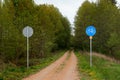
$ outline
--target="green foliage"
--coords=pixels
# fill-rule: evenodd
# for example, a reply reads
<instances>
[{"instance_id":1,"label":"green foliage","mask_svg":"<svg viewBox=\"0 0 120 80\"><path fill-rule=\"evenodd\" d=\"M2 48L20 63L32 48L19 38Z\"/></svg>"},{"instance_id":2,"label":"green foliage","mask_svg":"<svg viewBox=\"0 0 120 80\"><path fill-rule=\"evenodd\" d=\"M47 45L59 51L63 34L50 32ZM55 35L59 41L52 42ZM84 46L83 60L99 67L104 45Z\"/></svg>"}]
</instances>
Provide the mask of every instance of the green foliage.
<instances>
[{"instance_id":1,"label":"green foliage","mask_svg":"<svg viewBox=\"0 0 120 80\"><path fill-rule=\"evenodd\" d=\"M95 7L94 9L95 5L94 4L90 4L90 2L86 1L85 1L79 9L76 16L75 21L75 44L76 48L80 48L80 49L84 50L88 48L86 44L90 44L87 42L89 41L85 33L85 30L88 25L93 25L95 21L93 15L94 17L94 13L97 13L95 11Z\"/></svg>"},{"instance_id":2,"label":"green foliage","mask_svg":"<svg viewBox=\"0 0 120 80\"><path fill-rule=\"evenodd\" d=\"M115 0L105 0L109 3L112 3L114 5L118 2Z\"/></svg>"},{"instance_id":3,"label":"green foliage","mask_svg":"<svg viewBox=\"0 0 120 80\"><path fill-rule=\"evenodd\" d=\"M4 0L4 3L2 7L1 7L0 8L0 48L0 56L4 62L8 63L11 62L15 64L16 65L24 65L25 67L26 53L26 38L23 36L22 31L25 26L30 26L34 29L34 33L32 37L30 39L30 59L39 58L43 58L49 56L51 51L56 51L57 49L61 49L68 48L69 44L70 32L70 24L68 20L61 14L57 8L52 5L42 4L44 5L36 5L33 0ZM0 7L1 5L0 3Z\"/></svg>"},{"instance_id":4,"label":"green foliage","mask_svg":"<svg viewBox=\"0 0 120 80\"><path fill-rule=\"evenodd\" d=\"M120 39L117 37L119 37L117 33L111 33L110 37L107 43L107 44L109 48L109 53L112 57L113 56L118 59L120 58L119 51L119 49L118 49L120 46ZM116 50L117 50L117 51L116 52Z\"/></svg>"},{"instance_id":5,"label":"green foliage","mask_svg":"<svg viewBox=\"0 0 120 80\"><path fill-rule=\"evenodd\" d=\"M120 45L120 39L117 37L119 37L118 34L114 33L111 33L110 37L108 41L108 46L109 46L113 47L118 45L119 43Z\"/></svg>"},{"instance_id":6,"label":"green foliage","mask_svg":"<svg viewBox=\"0 0 120 80\"><path fill-rule=\"evenodd\" d=\"M89 1L85 1L79 9L76 15L75 22L75 31L74 44L75 42L74 46L79 49L88 51L89 49L89 45L88 47L89 42L89 38L86 34L85 31L86 27L92 25L96 27L97 31L96 35L93 38L93 47L94 51L100 52L106 54L111 55L111 56L116 58L116 54L119 54L119 48L120 48L119 44L120 40L119 42L120 37L117 36L120 35L119 31L120 29L120 22L119 24L120 16L119 9L109 1L107 0L100 0L100 2L98 4L94 3L90 3ZM113 44L116 47L112 47Z\"/></svg>"}]
</instances>

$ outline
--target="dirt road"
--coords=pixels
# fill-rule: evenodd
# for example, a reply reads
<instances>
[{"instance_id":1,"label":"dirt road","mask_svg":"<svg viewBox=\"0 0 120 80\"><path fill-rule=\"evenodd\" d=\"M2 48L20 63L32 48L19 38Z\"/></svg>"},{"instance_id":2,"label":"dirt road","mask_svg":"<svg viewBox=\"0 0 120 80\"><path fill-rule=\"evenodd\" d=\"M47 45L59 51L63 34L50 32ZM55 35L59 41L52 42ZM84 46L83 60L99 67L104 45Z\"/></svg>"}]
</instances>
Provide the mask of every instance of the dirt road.
<instances>
[{"instance_id":1,"label":"dirt road","mask_svg":"<svg viewBox=\"0 0 120 80\"><path fill-rule=\"evenodd\" d=\"M77 69L77 59L74 53L72 51L71 53L67 52L62 56L62 57L53 63L49 66L37 73L28 77L23 79L24 80L80 80L79 77Z\"/></svg>"}]
</instances>

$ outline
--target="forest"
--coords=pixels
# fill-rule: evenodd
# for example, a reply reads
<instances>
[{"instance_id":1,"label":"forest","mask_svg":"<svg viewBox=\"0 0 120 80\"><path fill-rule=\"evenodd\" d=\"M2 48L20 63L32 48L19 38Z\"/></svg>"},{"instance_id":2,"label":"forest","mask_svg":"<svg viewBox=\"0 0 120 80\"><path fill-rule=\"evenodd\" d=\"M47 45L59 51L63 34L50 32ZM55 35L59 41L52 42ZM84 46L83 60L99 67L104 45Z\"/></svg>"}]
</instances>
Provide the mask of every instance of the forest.
<instances>
[{"instance_id":1,"label":"forest","mask_svg":"<svg viewBox=\"0 0 120 80\"><path fill-rule=\"evenodd\" d=\"M66 16L65 18L56 6L48 4L43 4L37 5L34 1L34 0L0 0L0 80L2 75L10 74L4 69L6 69L10 66L15 67L15 69L14 68L10 69L10 71L18 71L17 74L13 74L20 76L21 73L19 71L27 72L24 68L26 67L26 56L27 58L26 49L27 51L26 45L27 45L26 41L26 37L24 37L22 32L25 27L28 26L32 27L34 31L33 35L29 39L29 43L30 43L29 47L30 59L30 66L34 66L37 64L35 60L39 60L37 61L38 63L40 58L41 60L41 65L44 64L49 63L49 60L52 61L55 55L60 55L60 54L56 52L67 50L71 50L78 51L89 52L89 38L86 34L85 31L87 27L88 26L93 25L96 29L96 33L94 37L93 35L93 50L94 52L103 54L107 56L109 56L116 59L116 60L120 60L120 10L120 6L117 5L117 1L115 0L98 0L98 2L91 2L87 0L85 0L76 13L74 21L74 36L72 33L71 23L70 22ZM16 70L17 67L18 68L19 66L20 70ZM7 80L13 80L13 78L9 79ZM46 58L46 63L44 63L44 62ZM12 73L10 76L14 77L13 76ZM82 57L78 57L81 58L82 61ZM4 79L2 76L2 80ZM76 54L79 56L81 55ZM84 60L83 63L84 65Z\"/></svg>"},{"instance_id":2,"label":"forest","mask_svg":"<svg viewBox=\"0 0 120 80\"><path fill-rule=\"evenodd\" d=\"M85 51L89 51L89 38L90 37L86 36L85 30L87 27L88 26L92 25L96 27L96 33L94 37L93 35L93 51L98 52L103 54L108 55L117 59L120 59L120 21L120 9L117 5L116 7L116 1L114 0L99 0L99 2L93 3L88 2L90 1L85 1L79 9L75 17L75 22L74 20L75 26L75 36L72 38L74 47L79 50L79 49Z\"/></svg>"},{"instance_id":3,"label":"forest","mask_svg":"<svg viewBox=\"0 0 120 80\"><path fill-rule=\"evenodd\" d=\"M24 65L25 67L26 63L25 61L26 59L26 38L24 37L22 32L24 27L29 26L33 28L34 32L33 36L31 37L30 38L30 58L32 59L39 58L43 58L52 54L49 52L54 52L57 50L63 49L67 49L69 47L70 39L71 32L70 23L67 18L62 15L57 8L52 5L42 4L44 5L39 5L35 4L33 0L4 0L4 2L1 6L1 1L0 4L0 45L0 61L2 62L9 63L9 62L19 66Z\"/></svg>"}]
</instances>

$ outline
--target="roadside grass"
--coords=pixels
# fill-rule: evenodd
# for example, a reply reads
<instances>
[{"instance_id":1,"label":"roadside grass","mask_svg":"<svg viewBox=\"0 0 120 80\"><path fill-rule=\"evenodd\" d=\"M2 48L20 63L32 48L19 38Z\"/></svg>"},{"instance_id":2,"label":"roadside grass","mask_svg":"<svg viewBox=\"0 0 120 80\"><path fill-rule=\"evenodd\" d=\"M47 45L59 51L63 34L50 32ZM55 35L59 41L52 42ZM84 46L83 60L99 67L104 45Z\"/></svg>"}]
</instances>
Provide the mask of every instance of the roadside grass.
<instances>
[{"instance_id":1,"label":"roadside grass","mask_svg":"<svg viewBox=\"0 0 120 80\"><path fill-rule=\"evenodd\" d=\"M51 64L53 62L62 56L65 52L66 51L59 51L57 54L49 56L49 57L44 58L36 60L34 61L40 61L39 65L31 66L30 65L29 69L26 69L26 67L17 67L9 66L9 64L7 65L8 67L1 72L0 73L0 80L21 80L25 77L30 76L28 75L34 74L40 70Z\"/></svg>"},{"instance_id":2,"label":"roadside grass","mask_svg":"<svg viewBox=\"0 0 120 80\"><path fill-rule=\"evenodd\" d=\"M81 80L120 80L120 64L119 64L106 60L105 59L94 56L93 57L93 65L90 69L89 56L90 55L82 54L78 53L80 52L76 52L76 54L78 58L78 67L80 74Z\"/></svg>"}]
</instances>

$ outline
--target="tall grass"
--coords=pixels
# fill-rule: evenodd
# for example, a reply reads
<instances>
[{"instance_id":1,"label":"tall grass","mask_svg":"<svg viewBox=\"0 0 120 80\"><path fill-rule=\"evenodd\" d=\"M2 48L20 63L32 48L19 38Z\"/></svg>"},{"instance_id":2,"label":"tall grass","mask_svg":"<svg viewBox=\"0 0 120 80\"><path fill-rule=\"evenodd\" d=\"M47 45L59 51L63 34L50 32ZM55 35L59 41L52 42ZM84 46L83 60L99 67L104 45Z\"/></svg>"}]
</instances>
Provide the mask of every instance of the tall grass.
<instances>
[{"instance_id":1,"label":"tall grass","mask_svg":"<svg viewBox=\"0 0 120 80\"><path fill-rule=\"evenodd\" d=\"M81 78L81 80L120 80L120 75L119 77L120 71L120 64L119 64L106 60L105 59L94 56L93 57L93 65L94 66L90 67L89 59L89 55L81 54L77 52L76 53L76 54L78 58L78 68L80 72L81 76L80 74Z\"/></svg>"},{"instance_id":2,"label":"tall grass","mask_svg":"<svg viewBox=\"0 0 120 80\"><path fill-rule=\"evenodd\" d=\"M38 62L39 60L39 64L34 66L30 66L29 69L25 69L27 68L25 66L21 67L18 67L16 66L17 67L13 66L7 65L6 69L5 69L1 72L0 73L0 80L23 80L21 79L31 74L33 74L40 70L44 68L56 60L60 57L65 53L65 51L61 51L59 52L58 52L54 55L52 55L48 57L36 60L34 60Z\"/></svg>"}]
</instances>

